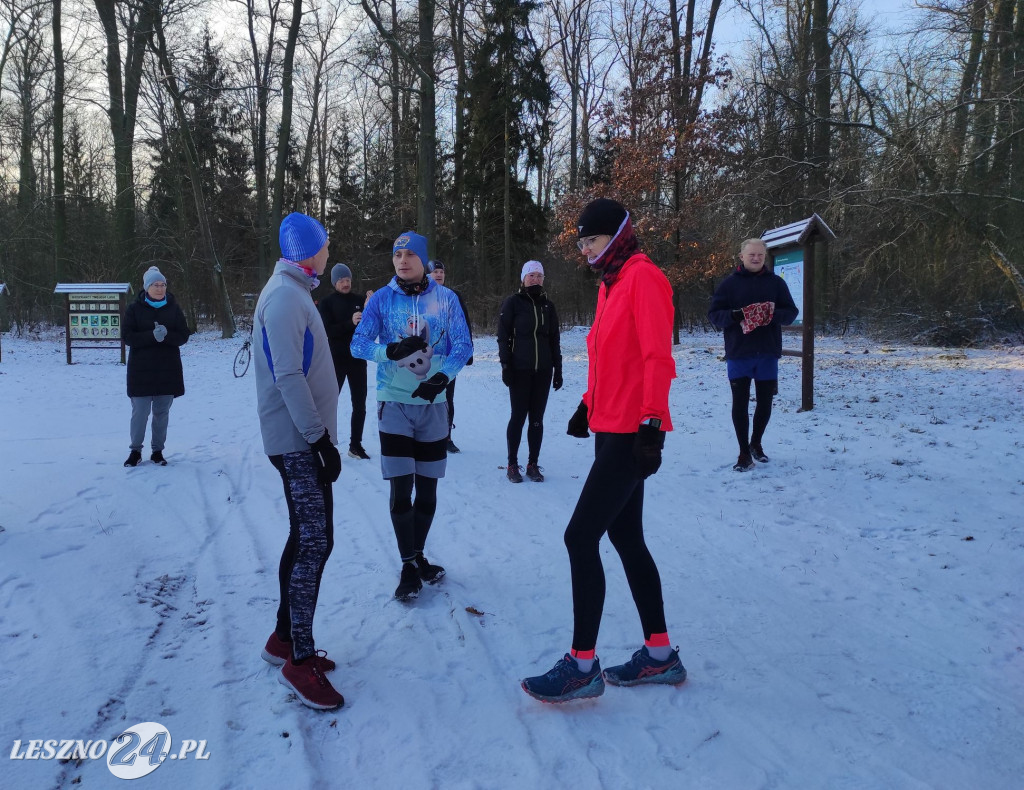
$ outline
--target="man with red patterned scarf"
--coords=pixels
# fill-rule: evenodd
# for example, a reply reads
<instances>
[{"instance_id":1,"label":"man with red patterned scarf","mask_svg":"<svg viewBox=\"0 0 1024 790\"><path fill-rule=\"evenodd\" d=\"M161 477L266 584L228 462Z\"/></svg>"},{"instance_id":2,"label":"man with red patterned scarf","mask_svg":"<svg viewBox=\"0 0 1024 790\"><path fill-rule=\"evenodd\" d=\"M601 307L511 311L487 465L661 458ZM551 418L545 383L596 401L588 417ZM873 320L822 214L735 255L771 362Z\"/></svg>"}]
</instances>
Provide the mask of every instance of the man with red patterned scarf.
<instances>
[{"instance_id":1,"label":"man with red patterned scarf","mask_svg":"<svg viewBox=\"0 0 1024 790\"><path fill-rule=\"evenodd\" d=\"M673 429L667 400L676 369L672 355L673 308L669 280L639 248L627 210L616 201L604 198L588 203L577 223L578 247L601 278L595 319L588 336L588 388L568 427L569 435L588 439L590 429L596 434L594 461L564 536L570 559L574 614L572 649L546 674L522 680L525 692L544 702L560 702L602 695L606 682L627 687L647 683L680 684L687 674L668 637L659 572L645 542L643 532L644 481L660 468L665 432ZM595 647L605 598L605 579L598 546L605 532L620 556L644 633L644 644L627 663L601 670Z\"/></svg>"}]
</instances>

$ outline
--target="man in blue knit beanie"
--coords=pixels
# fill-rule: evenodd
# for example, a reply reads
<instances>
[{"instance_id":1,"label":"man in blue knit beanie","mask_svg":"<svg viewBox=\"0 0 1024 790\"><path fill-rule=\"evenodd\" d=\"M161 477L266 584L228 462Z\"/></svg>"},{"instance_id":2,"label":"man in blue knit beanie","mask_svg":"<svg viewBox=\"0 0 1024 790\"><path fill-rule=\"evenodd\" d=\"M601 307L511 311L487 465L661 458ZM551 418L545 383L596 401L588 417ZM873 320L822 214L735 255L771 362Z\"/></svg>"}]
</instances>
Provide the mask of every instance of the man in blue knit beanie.
<instances>
[{"instance_id":1,"label":"man in blue knit beanie","mask_svg":"<svg viewBox=\"0 0 1024 790\"><path fill-rule=\"evenodd\" d=\"M275 628L261 654L265 661L281 667L279 681L293 690L301 704L324 711L342 706L345 701L324 675L336 666L314 643L312 627L322 573L333 546L333 485L341 472L341 458L336 448L338 391L328 338L311 294L326 266L328 257L327 231L316 219L300 213L291 213L281 221L279 239L282 255L258 299L253 320L254 358L258 413L264 449L283 482L290 526L279 566L280 599Z\"/></svg>"}]
</instances>

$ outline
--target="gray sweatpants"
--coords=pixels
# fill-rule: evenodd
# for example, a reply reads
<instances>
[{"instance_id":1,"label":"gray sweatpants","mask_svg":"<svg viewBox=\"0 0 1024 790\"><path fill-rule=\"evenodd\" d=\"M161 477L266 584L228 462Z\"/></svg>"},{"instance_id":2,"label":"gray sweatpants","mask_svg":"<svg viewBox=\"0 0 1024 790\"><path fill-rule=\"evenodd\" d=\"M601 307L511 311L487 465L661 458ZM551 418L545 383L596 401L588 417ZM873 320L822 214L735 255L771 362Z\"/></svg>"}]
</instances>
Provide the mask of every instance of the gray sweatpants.
<instances>
[{"instance_id":1,"label":"gray sweatpants","mask_svg":"<svg viewBox=\"0 0 1024 790\"><path fill-rule=\"evenodd\" d=\"M163 451L165 445L169 415L169 411L174 399L173 395L141 396L131 398L132 408L130 427L130 449L141 452L144 444L147 422L152 411L151 446L153 451Z\"/></svg>"}]
</instances>

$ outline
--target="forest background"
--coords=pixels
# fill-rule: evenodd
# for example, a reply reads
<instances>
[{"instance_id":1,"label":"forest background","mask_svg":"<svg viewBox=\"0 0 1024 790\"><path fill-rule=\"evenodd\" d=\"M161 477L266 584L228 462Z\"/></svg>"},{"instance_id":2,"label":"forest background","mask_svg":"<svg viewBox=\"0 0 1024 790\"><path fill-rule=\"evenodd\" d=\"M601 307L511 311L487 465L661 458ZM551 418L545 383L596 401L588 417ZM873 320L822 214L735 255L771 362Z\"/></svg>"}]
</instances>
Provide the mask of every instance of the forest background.
<instances>
[{"instance_id":1,"label":"forest background","mask_svg":"<svg viewBox=\"0 0 1024 790\"><path fill-rule=\"evenodd\" d=\"M358 289L380 287L391 274L391 240L405 228L426 234L477 322L492 323L501 298L517 288L520 265L532 257L545 262L548 290L566 324L585 324L593 312L595 279L579 263L573 224L581 206L593 196L612 195L631 209L642 244L674 284L678 330L703 323L712 288L735 263L740 240L818 213L839 237L817 253L815 315L828 331L877 331L949 346L1021 337L1024 319L1024 0L918 0L887 21L864 0L668 0L9 0L0 0L0 278L4 319L20 333L62 319L63 307L52 294L56 282L129 282L138 291L145 266L160 265L193 326L212 323L232 337L277 259L277 225L292 210L321 218L330 233L330 261L352 265Z\"/></svg>"}]
</instances>

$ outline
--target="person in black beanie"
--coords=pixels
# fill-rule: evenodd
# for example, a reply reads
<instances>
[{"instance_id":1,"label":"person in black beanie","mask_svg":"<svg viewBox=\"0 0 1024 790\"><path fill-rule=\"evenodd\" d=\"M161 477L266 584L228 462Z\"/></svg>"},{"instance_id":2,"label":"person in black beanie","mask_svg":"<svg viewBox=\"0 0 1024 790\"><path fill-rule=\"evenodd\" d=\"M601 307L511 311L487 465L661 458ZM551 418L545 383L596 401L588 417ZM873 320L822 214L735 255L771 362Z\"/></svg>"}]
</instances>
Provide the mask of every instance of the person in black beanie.
<instances>
[{"instance_id":1,"label":"person in black beanie","mask_svg":"<svg viewBox=\"0 0 1024 790\"><path fill-rule=\"evenodd\" d=\"M350 430L349 456L355 459L368 460L369 456L361 444L366 415L367 381L367 362L351 355L350 344L356 328L361 321L363 309L373 290L369 291L364 295L352 291L353 278L351 268L340 262L331 268L331 280L334 291L319 302L318 307L328 338L340 393L347 378L349 383L352 408Z\"/></svg>"},{"instance_id":2,"label":"person in black beanie","mask_svg":"<svg viewBox=\"0 0 1024 790\"><path fill-rule=\"evenodd\" d=\"M618 202L604 198L589 203L577 221L578 246L592 269L601 273L595 320L587 338L589 386L569 424L568 434L584 439L595 431L595 458L564 536L570 560L574 624L571 650L546 673L520 681L527 694L546 702L560 702L602 695L606 682L627 687L647 683L678 684L686 680L686 671L668 637L660 575L644 539L643 510L645 480L660 468L666 431L672 430L668 399L675 368L672 352L673 303L671 286L662 271L640 250L627 210ZM595 651L605 596L605 579L599 547L605 532L620 557L644 635L644 644L626 663L602 671Z\"/></svg>"},{"instance_id":3,"label":"person in black beanie","mask_svg":"<svg viewBox=\"0 0 1024 790\"><path fill-rule=\"evenodd\" d=\"M732 394L732 420L739 447L739 455L733 470L745 471L754 467L755 462L766 463L770 460L763 450L762 440L771 415L773 397L777 391L778 377L778 361L782 354L782 327L795 321L798 311L785 281L771 271L767 263L767 247L760 238L746 239L741 246L739 265L717 288L712 298L708 318L716 328L723 330L728 377ZM751 435L748 440L750 385L753 379L756 401Z\"/></svg>"},{"instance_id":4,"label":"person in black beanie","mask_svg":"<svg viewBox=\"0 0 1024 790\"><path fill-rule=\"evenodd\" d=\"M539 454L543 437L543 419L550 387L559 390L563 385L559 322L554 304L548 299L543 287L544 269L540 261L526 261L522 269L520 291L504 299L499 316L497 338L503 383L509 388L511 415L506 431L508 458L507 479L516 484L524 481L518 462L518 451L524 423L529 420L527 432L528 448L527 478L535 482L543 482L544 478L539 466Z\"/></svg>"},{"instance_id":5,"label":"person in black beanie","mask_svg":"<svg viewBox=\"0 0 1024 790\"><path fill-rule=\"evenodd\" d=\"M448 287L456 296L464 314L469 332L469 337L472 342L472 324L471 319L460 292L445 285L446 275L445 264L440 260L430 260L428 267L430 277L441 286ZM448 383L446 391L448 410L448 419L449 433L447 441L447 453L460 453L460 449L454 442L451 435L454 424L455 407L454 402L454 395L456 379L454 378ZM472 355L467 362L466 366L472 365L474 361Z\"/></svg>"}]
</instances>

